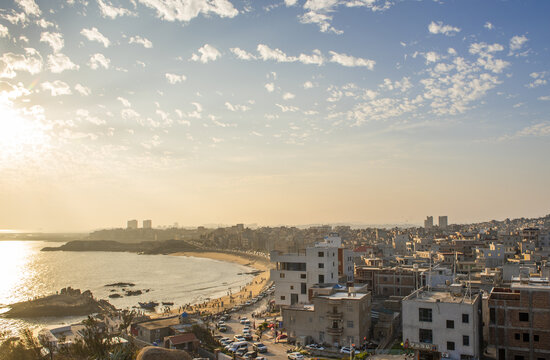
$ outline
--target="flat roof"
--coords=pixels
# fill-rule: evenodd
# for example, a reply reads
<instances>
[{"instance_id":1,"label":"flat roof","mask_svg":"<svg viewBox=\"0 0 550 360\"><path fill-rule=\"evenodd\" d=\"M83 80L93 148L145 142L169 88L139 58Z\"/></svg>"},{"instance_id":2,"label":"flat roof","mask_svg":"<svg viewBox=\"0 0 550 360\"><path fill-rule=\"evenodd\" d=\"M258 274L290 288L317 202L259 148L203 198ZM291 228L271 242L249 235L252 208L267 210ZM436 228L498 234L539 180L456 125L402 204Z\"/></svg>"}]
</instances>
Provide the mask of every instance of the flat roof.
<instances>
[{"instance_id":1,"label":"flat roof","mask_svg":"<svg viewBox=\"0 0 550 360\"><path fill-rule=\"evenodd\" d=\"M463 292L458 293L455 295L449 291L445 291L431 290L429 291L420 289L405 298L404 301L410 300L411 301L428 302L455 303L459 303L474 304L480 294L472 294L471 297Z\"/></svg>"},{"instance_id":2,"label":"flat roof","mask_svg":"<svg viewBox=\"0 0 550 360\"><path fill-rule=\"evenodd\" d=\"M359 300L368 295L368 293L361 293L355 292L348 296L348 292L337 292L330 295L319 295L318 297L322 298L335 299L348 299L352 300L355 299Z\"/></svg>"}]
</instances>

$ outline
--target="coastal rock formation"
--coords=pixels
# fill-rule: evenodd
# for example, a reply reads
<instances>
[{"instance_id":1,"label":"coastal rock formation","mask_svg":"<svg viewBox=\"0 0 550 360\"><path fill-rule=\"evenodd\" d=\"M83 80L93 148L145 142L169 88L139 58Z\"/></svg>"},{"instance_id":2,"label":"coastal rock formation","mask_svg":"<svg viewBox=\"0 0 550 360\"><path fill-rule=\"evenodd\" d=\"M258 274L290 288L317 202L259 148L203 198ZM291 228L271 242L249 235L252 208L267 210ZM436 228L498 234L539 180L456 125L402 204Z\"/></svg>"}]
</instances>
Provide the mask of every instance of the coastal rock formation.
<instances>
[{"instance_id":1,"label":"coastal rock formation","mask_svg":"<svg viewBox=\"0 0 550 360\"><path fill-rule=\"evenodd\" d=\"M182 240L150 241L146 241L138 243L122 243L114 241L97 240L97 241L84 240L80 241L71 241L58 247L46 247L41 250L44 251L100 251L123 252L133 252L145 254L167 254L177 252L199 250L196 246Z\"/></svg>"},{"instance_id":2,"label":"coastal rock formation","mask_svg":"<svg viewBox=\"0 0 550 360\"><path fill-rule=\"evenodd\" d=\"M57 294L18 303L12 304L9 311L2 315L9 318L33 318L47 316L59 317L66 316L77 316L116 310L115 307L105 300L99 300L95 299L89 290L82 292L78 289L73 289L69 287L60 290Z\"/></svg>"},{"instance_id":3,"label":"coastal rock formation","mask_svg":"<svg viewBox=\"0 0 550 360\"><path fill-rule=\"evenodd\" d=\"M138 354L136 360L191 360L192 358L186 351L180 350L176 350L161 348L159 347L149 346L142 349Z\"/></svg>"}]
</instances>

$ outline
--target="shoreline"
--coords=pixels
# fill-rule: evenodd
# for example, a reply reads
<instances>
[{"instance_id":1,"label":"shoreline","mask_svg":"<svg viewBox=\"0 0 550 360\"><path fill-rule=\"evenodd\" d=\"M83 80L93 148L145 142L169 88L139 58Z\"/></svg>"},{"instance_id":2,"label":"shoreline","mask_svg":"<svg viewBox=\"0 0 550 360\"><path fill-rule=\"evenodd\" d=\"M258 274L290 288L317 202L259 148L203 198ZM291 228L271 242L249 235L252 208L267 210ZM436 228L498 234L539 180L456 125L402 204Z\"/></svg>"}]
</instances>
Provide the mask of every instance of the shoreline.
<instances>
[{"instance_id":1,"label":"shoreline","mask_svg":"<svg viewBox=\"0 0 550 360\"><path fill-rule=\"evenodd\" d=\"M248 300L256 296L264 290L269 282L270 278L270 270L272 267L268 259L263 259L256 256L248 256L244 254L207 250L202 251L187 251L168 254L171 256L182 256L204 258L238 264L252 268L258 272L251 281L241 288L238 292L232 293L228 291L226 295L206 301L202 303L185 306L178 309L172 309L170 313L180 313L182 310L191 313L206 313L215 314L231 308L235 306L243 304Z\"/></svg>"}]
</instances>

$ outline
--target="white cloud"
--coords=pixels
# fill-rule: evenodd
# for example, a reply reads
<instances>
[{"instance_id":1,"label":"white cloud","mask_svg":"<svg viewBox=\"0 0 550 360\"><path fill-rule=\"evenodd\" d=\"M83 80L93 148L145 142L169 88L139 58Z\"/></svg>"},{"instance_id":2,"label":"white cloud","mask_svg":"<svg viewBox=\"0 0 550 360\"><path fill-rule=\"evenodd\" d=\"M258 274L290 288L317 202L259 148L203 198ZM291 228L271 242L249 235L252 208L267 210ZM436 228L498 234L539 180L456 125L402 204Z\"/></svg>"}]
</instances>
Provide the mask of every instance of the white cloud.
<instances>
[{"instance_id":1,"label":"white cloud","mask_svg":"<svg viewBox=\"0 0 550 360\"><path fill-rule=\"evenodd\" d=\"M137 0L141 3L157 11L157 16L162 19L169 21L182 21L187 22L195 18L201 14L206 15L214 14L219 16L232 18L238 15L239 12L234 7L228 0L217 0L213 1L205 0Z\"/></svg>"},{"instance_id":2,"label":"white cloud","mask_svg":"<svg viewBox=\"0 0 550 360\"><path fill-rule=\"evenodd\" d=\"M34 0L15 0L15 1L22 10L28 15L38 16L42 13L40 9Z\"/></svg>"},{"instance_id":3,"label":"white cloud","mask_svg":"<svg viewBox=\"0 0 550 360\"><path fill-rule=\"evenodd\" d=\"M492 23L488 22L486 22L484 26L484 28L489 29L487 30L491 30L495 27L494 26Z\"/></svg>"},{"instance_id":4,"label":"white cloud","mask_svg":"<svg viewBox=\"0 0 550 360\"><path fill-rule=\"evenodd\" d=\"M284 100L290 100L295 98L295 94L289 93L291 92L288 92L284 93L282 97L283 97Z\"/></svg>"},{"instance_id":5,"label":"white cloud","mask_svg":"<svg viewBox=\"0 0 550 360\"><path fill-rule=\"evenodd\" d=\"M310 89L314 87L314 84L310 81L306 81L303 85L304 89Z\"/></svg>"},{"instance_id":6,"label":"white cloud","mask_svg":"<svg viewBox=\"0 0 550 360\"><path fill-rule=\"evenodd\" d=\"M106 68L104 69L109 69L110 65L110 59L105 57L104 55L100 53L95 53L97 54L92 55L88 64L89 65L91 69L95 70L101 67Z\"/></svg>"},{"instance_id":7,"label":"white cloud","mask_svg":"<svg viewBox=\"0 0 550 360\"><path fill-rule=\"evenodd\" d=\"M300 17L300 22L304 24L317 24L321 32L333 33L338 35L343 34L343 31L337 29L330 25L333 18L332 16L325 13L318 12L314 11L308 11Z\"/></svg>"},{"instance_id":8,"label":"white cloud","mask_svg":"<svg viewBox=\"0 0 550 360\"><path fill-rule=\"evenodd\" d=\"M66 70L78 70L79 66L73 63L68 56L60 53L55 53L57 54L52 54L48 55L48 67L52 73L60 73Z\"/></svg>"},{"instance_id":9,"label":"white cloud","mask_svg":"<svg viewBox=\"0 0 550 360\"><path fill-rule=\"evenodd\" d=\"M131 105L130 101L125 98L119 96L118 98L117 96L117 100L121 102L121 104L125 107L129 107L127 108L131 107Z\"/></svg>"},{"instance_id":10,"label":"white cloud","mask_svg":"<svg viewBox=\"0 0 550 360\"><path fill-rule=\"evenodd\" d=\"M90 29L84 29L79 33L84 36L90 41L96 41L102 43L105 47L109 47L110 45L110 40L102 34L101 34L97 28L93 27Z\"/></svg>"},{"instance_id":11,"label":"white cloud","mask_svg":"<svg viewBox=\"0 0 550 360\"><path fill-rule=\"evenodd\" d=\"M296 5L297 1L298 0L284 0L285 5L288 7L290 7Z\"/></svg>"},{"instance_id":12,"label":"white cloud","mask_svg":"<svg viewBox=\"0 0 550 360\"><path fill-rule=\"evenodd\" d=\"M166 73L165 76L168 81L170 84L174 84L182 82L186 80L186 76L184 75L179 75L171 73Z\"/></svg>"},{"instance_id":13,"label":"white cloud","mask_svg":"<svg viewBox=\"0 0 550 360\"><path fill-rule=\"evenodd\" d=\"M111 4L108 0L104 1L102 0L97 0L101 13L103 17L108 17L112 19L114 19L119 16L135 16L135 13L127 9L120 7L116 7Z\"/></svg>"},{"instance_id":14,"label":"white cloud","mask_svg":"<svg viewBox=\"0 0 550 360\"><path fill-rule=\"evenodd\" d=\"M72 94L72 92L68 84L64 82L59 80L56 80L52 82L44 82L41 84L41 88L46 91L50 91L51 95L51 96L68 95Z\"/></svg>"},{"instance_id":15,"label":"white cloud","mask_svg":"<svg viewBox=\"0 0 550 360\"><path fill-rule=\"evenodd\" d=\"M528 126L522 129L511 135L504 135L497 139L500 141L510 140L524 137L541 137L550 136L550 121L544 121L542 122Z\"/></svg>"},{"instance_id":16,"label":"white cloud","mask_svg":"<svg viewBox=\"0 0 550 360\"><path fill-rule=\"evenodd\" d=\"M282 112L295 112L299 111L299 108L294 106L287 106L279 104L275 104L276 106L280 108Z\"/></svg>"},{"instance_id":17,"label":"white cloud","mask_svg":"<svg viewBox=\"0 0 550 360\"><path fill-rule=\"evenodd\" d=\"M129 40L129 44L133 44L133 43L142 45L146 48L152 48L153 46L152 42L149 40L140 36L134 36L136 37L131 37Z\"/></svg>"},{"instance_id":18,"label":"white cloud","mask_svg":"<svg viewBox=\"0 0 550 360\"><path fill-rule=\"evenodd\" d=\"M338 63L343 66L350 67L366 67L370 70L373 70L374 66L376 63L374 60L359 58L344 54L340 54L333 51L328 51L332 56L330 62Z\"/></svg>"},{"instance_id":19,"label":"white cloud","mask_svg":"<svg viewBox=\"0 0 550 360\"><path fill-rule=\"evenodd\" d=\"M284 52L279 49L272 49L268 46L264 44L260 44L257 46L257 50L260 55L261 59L265 61L270 60L274 60L278 62L293 62L297 60L295 57L291 57L287 56Z\"/></svg>"},{"instance_id":20,"label":"white cloud","mask_svg":"<svg viewBox=\"0 0 550 360\"><path fill-rule=\"evenodd\" d=\"M320 50L316 49L312 51L313 55L300 54L297 60L304 64L310 64L319 65L319 66L323 64L324 60Z\"/></svg>"},{"instance_id":21,"label":"white cloud","mask_svg":"<svg viewBox=\"0 0 550 360\"><path fill-rule=\"evenodd\" d=\"M239 111L244 112L249 111L251 108L249 106L245 105L235 104L235 105L228 102L225 102L225 105L227 109L233 112Z\"/></svg>"},{"instance_id":22,"label":"white cloud","mask_svg":"<svg viewBox=\"0 0 550 360\"><path fill-rule=\"evenodd\" d=\"M84 96L88 96L92 93L91 92L90 88L87 87L80 84L76 84L74 88L80 95Z\"/></svg>"},{"instance_id":23,"label":"white cloud","mask_svg":"<svg viewBox=\"0 0 550 360\"><path fill-rule=\"evenodd\" d=\"M4 37L8 37L9 35L9 31L7 27L1 24L0 25L0 38Z\"/></svg>"},{"instance_id":24,"label":"white cloud","mask_svg":"<svg viewBox=\"0 0 550 360\"><path fill-rule=\"evenodd\" d=\"M16 54L9 52L3 54L0 58L0 78L12 78L16 76L18 71L25 71L31 74L35 74L40 72L42 68L42 58L39 52L32 48L25 48L25 55L21 54Z\"/></svg>"},{"instance_id":25,"label":"white cloud","mask_svg":"<svg viewBox=\"0 0 550 360\"><path fill-rule=\"evenodd\" d=\"M0 81L0 101L12 100L18 98L22 96L26 96L32 93L20 82L14 85L6 81Z\"/></svg>"},{"instance_id":26,"label":"white cloud","mask_svg":"<svg viewBox=\"0 0 550 360\"><path fill-rule=\"evenodd\" d=\"M206 63L210 61L214 61L218 58L221 57L221 53L214 47L208 44L206 44L197 50L200 54L193 53L191 59L189 60L194 61L199 61L203 63Z\"/></svg>"},{"instance_id":27,"label":"white cloud","mask_svg":"<svg viewBox=\"0 0 550 360\"><path fill-rule=\"evenodd\" d=\"M547 80L545 78L547 73L545 72L531 72L530 77L534 79L532 82L526 85L529 88L535 88L547 84Z\"/></svg>"},{"instance_id":28,"label":"white cloud","mask_svg":"<svg viewBox=\"0 0 550 360\"><path fill-rule=\"evenodd\" d=\"M253 60L258 59L253 54L246 52L246 51L239 48L230 48L230 51L238 57L239 59L244 60Z\"/></svg>"},{"instance_id":29,"label":"white cloud","mask_svg":"<svg viewBox=\"0 0 550 360\"><path fill-rule=\"evenodd\" d=\"M494 59L494 53L504 50L504 47L500 44L474 43L470 45L469 51L471 54L475 54L479 56L477 61L479 65L483 66L486 70L490 70L494 73L501 73L504 69L510 65L510 63L501 59Z\"/></svg>"},{"instance_id":30,"label":"white cloud","mask_svg":"<svg viewBox=\"0 0 550 360\"><path fill-rule=\"evenodd\" d=\"M39 19L41 20L36 21L36 24L41 27L45 29L49 28L47 27L52 27L56 28L58 26L52 22L48 21L43 18Z\"/></svg>"},{"instance_id":31,"label":"white cloud","mask_svg":"<svg viewBox=\"0 0 550 360\"><path fill-rule=\"evenodd\" d=\"M437 53L432 51L432 52L425 53L424 56L426 60L426 64L427 63L437 62L440 58L440 55Z\"/></svg>"},{"instance_id":32,"label":"white cloud","mask_svg":"<svg viewBox=\"0 0 550 360\"><path fill-rule=\"evenodd\" d=\"M121 117L126 120L139 120L140 116L140 114L136 111L134 109L128 108L123 108L125 109L121 110Z\"/></svg>"},{"instance_id":33,"label":"white cloud","mask_svg":"<svg viewBox=\"0 0 550 360\"><path fill-rule=\"evenodd\" d=\"M447 36L455 35L457 33L461 31L461 29L457 27L454 27L450 25L445 25L440 21L436 22L433 21L429 24L428 28L429 32L433 34L443 34Z\"/></svg>"},{"instance_id":34,"label":"white cloud","mask_svg":"<svg viewBox=\"0 0 550 360\"><path fill-rule=\"evenodd\" d=\"M524 35L520 36L515 36L510 39L510 43L509 45L510 49L512 52L518 50L520 50L523 46L528 40L526 36Z\"/></svg>"},{"instance_id":35,"label":"white cloud","mask_svg":"<svg viewBox=\"0 0 550 360\"><path fill-rule=\"evenodd\" d=\"M538 97L538 100L543 101L550 101L550 96L548 95L546 96L542 96Z\"/></svg>"},{"instance_id":36,"label":"white cloud","mask_svg":"<svg viewBox=\"0 0 550 360\"><path fill-rule=\"evenodd\" d=\"M40 41L48 43L50 45L54 52L59 52L64 46L64 41L62 36L63 35L59 33L43 32L41 35Z\"/></svg>"},{"instance_id":37,"label":"white cloud","mask_svg":"<svg viewBox=\"0 0 550 360\"><path fill-rule=\"evenodd\" d=\"M195 110L187 114L188 117L200 119L202 117L201 112L202 114L203 109L201 104L196 102L192 102L191 104L195 107Z\"/></svg>"},{"instance_id":38,"label":"white cloud","mask_svg":"<svg viewBox=\"0 0 550 360\"><path fill-rule=\"evenodd\" d=\"M98 117L91 116L88 110L82 109L77 109L76 113L77 119L77 120L82 121L86 121L96 125L102 125L106 123L105 120L97 118Z\"/></svg>"},{"instance_id":39,"label":"white cloud","mask_svg":"<svg viewBox=\"0 0 550 360\"><path fill-rule=\"evenodd\" d=\"M264 85L267 91L269 92L273 92L275 88L274 83L268 83Z\"/></svg>"}]
</instances>

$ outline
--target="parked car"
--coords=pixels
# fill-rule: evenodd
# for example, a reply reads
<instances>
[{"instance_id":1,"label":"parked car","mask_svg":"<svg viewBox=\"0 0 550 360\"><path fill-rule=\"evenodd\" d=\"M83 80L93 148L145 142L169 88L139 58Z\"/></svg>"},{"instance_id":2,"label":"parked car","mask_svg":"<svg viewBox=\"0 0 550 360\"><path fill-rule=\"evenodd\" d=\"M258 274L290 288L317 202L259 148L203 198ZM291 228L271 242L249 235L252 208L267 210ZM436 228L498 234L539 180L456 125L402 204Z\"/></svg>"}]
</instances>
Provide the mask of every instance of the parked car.
<instances>
[{"instance_id":1,"label":"parked car","mask_svg":"<svg viewBox=\"0 0 550 360\"><path fill-rule=\"evenodd\" d=\"M299 352L293 352L288 354L288 359L291 360L303 360L304 358L304 356Z\"/></svg>"},{"instance_id":2,"label":"parked car","mask_svg":"<svg viewBox=\"0 0 550 360\"><path fill-rule=\"evenodd\" d=\"M262 343L259 342L255 342L253 345L253 349L257 351L259 353L266 353L268 351L267 346Z\"/></svg>"},{"instance_id":3,"label":"parked car","mask_svg":"<svg viewBox=\"0 0 550 360\"><path fill-rule=\"evenodd\" d=\"M244 359L253 359L257 357L257 353L254 351L250 351L246 352L243 356Z\"/></svg>"},{"instance_id":4,"label":"parked car","mask_svg":"<svg viewBox=\"0 0 550 360\"><path fill-rule=\"evenodd\" d=\"M345 346L340 349L340 353L345 354L350 354L351 352L351 348L349 346ZM355 354L359 354L360 352L359 350L355 350L354 353Z\"/></svg>"},{"instance_id":5,"label":"parked car","mask_svg":"<svg viewBox=\"0 0 550 360\"><path fill-rule=\"evenodd\" d=\"M240 319L240 323L243 324L246 322L244 321L248 321L248 318L244 317Z\"/></svg>"},{"instance_id":6,"label":"parked car","mask_svg":"<svg viewBox=\"0 0 550 360\"><path fill-rule=\"evenodd\" d=\"M245 341L244 336L242 334L238 334L234 336L234 341L238 342L242 342Z\"/></svg>"},{"instance_id":7,"label":"parked car","mask_svg":"<svg viewBox=\"0 0 550 360\"><path fill-rule=\"evenodd\" d=\"M285 334L282 334L278 335L276 339L277 341L285 339L286 339L289 337Z\"/></svg>"},{"instance_id":8,"label":"parked car","mask_svg":"<svg viewBox=\"0 0 550 360\"><path fill-rule=\"evenodd\" d=\"M247 353L247 349L245 348L241 348L235 351L235 355L240 356L242 356Z\"/></svg>"},{"instance_id":9,"label":"parked car","mask_svg":"<svg viewBox=\"0 0 550 360\"><path fill-rule=\"evenodd\" d=\"M218 330L221 332L225 332L227 331L227 327L224 325L220 326L219 326Z\"/></svg>"},{"instance_id":10,"label":"parked car","mask_svg":"<svg viewBox=\"0 0 550 360\"><path fill-rule=\"evenodd\" d=\"M325 348L317 344L310 344L304 347L307 349L312 350L317 350L321 351Z\"/></svg>"}]
</instances>

